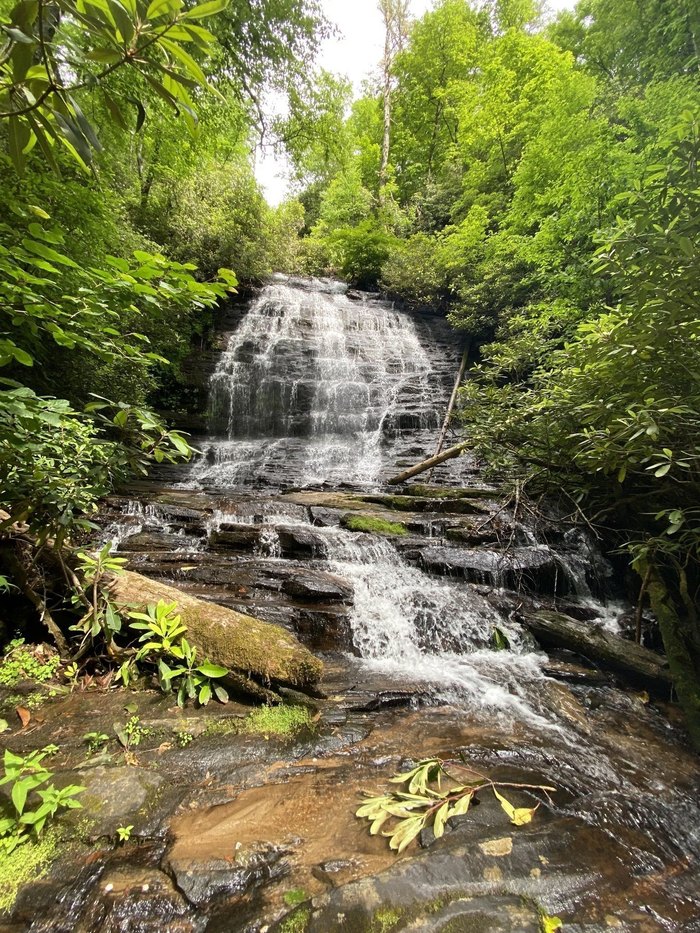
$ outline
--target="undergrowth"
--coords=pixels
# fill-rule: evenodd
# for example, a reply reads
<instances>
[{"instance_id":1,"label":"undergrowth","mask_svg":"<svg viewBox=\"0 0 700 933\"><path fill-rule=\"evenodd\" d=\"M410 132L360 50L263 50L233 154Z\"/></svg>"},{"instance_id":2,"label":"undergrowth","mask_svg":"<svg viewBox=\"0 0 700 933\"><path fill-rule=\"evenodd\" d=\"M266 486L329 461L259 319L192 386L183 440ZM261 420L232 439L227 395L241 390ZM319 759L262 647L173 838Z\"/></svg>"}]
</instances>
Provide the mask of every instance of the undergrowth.
<instances>
[{"instance_id":1,"label":"undergrowth","mask_svg":"<svg viewBox=\"0 0 700 933\"><path fill-rule=\"evenodd\" d=\"M38 840L25 843L8 854L4 853L0 861L0 912L8 912L13 906L20 887L28 882L35 882L45 876L51 864L59 854L60 833L50 829Z\"/></svg>"}]
</instances>

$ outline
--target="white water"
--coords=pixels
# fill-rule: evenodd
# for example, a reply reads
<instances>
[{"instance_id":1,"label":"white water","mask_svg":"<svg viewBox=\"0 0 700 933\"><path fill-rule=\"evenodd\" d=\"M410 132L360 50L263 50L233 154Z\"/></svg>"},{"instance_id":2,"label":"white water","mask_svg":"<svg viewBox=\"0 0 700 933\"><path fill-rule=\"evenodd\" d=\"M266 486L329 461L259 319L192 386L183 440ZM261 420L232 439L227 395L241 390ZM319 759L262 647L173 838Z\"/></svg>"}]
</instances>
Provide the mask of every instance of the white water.
<instances>
[{"instance_id":1,"label":"white water","mask_svg":"<svg viewBox=\"0 0 700 933\"><path fill-rule=\"evenodd\" d=\"M375 483L382 467L384 442L396 429L396 415L402 412L416 428L436 428L446 392L432 377L432 362L410 317L379 301L352 301L338 288L320 287L314 290L280 282L265 287L232 337L213 374L210 386L210 414L214 425L227 437L213 437L191 474L193 482L231 485L271 476L278 482L292 481L300 485L325 482Z\"/></svg>"}]
</instances>

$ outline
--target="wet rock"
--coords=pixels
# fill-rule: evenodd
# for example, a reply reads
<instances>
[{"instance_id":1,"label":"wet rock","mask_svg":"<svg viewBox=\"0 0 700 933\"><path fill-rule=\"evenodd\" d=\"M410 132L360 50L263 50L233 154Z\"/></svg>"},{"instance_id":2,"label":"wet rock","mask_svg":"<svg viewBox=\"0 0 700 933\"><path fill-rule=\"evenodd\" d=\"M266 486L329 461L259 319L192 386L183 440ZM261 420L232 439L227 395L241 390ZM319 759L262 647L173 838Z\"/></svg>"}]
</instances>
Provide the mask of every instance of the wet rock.
<instances>
[{"instance_id":1,"label":"wet rock","mask_svg":"<svg viewBox=\"0 0 700 933\"><path fill-rule=\"evenodd\" d=\"M309 507L309 513L313 524L320 527L333 527L338 525L340 521L340 515L338 511L318 506L320 507Z\"/></svg>"},{"instance_id":2,"label":"wet rock","mask_svg":"<svg viewBox=\"0 0 700 933\"><path fill-rule=\"evenodd\" d=\"M273 881L281 877L289 870L283 858L289 850L265 843L260 843L232 852L230 858L168 857L165 862L167 869L172 875L178 888L191 904L198 905L209 904L216 899L238 897L250 892L262 883Z\"/></svg>"},{"instance_id":3,"label":"wet rock","mask_svg":"<svg viewBox=\"0 0 700 933\"><path fill-rule=\"evenodd\" d=\"M485 527L482 527L475 523L474 524L450 527L445 530L445 535L448 540L452 542L474 546L489 543L494 543L498 542L499 538L498 530L491 524Z\"/></svg>"},{"instance_id":4,"label":"wet rock","mask_svg":"<svg viewBox=\"0 0 700 933\"><path fill-rule=\"evenodd\" d=\"M99 766L80 771L80 784L86 788L80 799L83 806L81 813L87 815L92 822L91 835L95 838L102 836L114 836L117 828L135 820L136 816L149 802L153 801L165 778L156 772L133 766L109 767Z\"/></svg>"},{"instance_id":5,"label":"wet rock","mask_svg":"<svg viewBox=\"0 0 700 933\"><path fill-rule=\"evenodd\" d=\"M173 551L186 546L189 541L182 535L171 533L152 531L145 531L130 536L121 542L120 551Z\"/></svg>"},{"instance_id":6,"label":"wet rock","mask_svg":"<svg viewBox=\"0 0 700 933\"><path fill-rule=\"evenodd\" d=\"M567 583L558 566L555 555L548 548L528 547L513 548L508 551L480 550L439 547L423 549L420 556L422 567L429 572L464 577L467 581L514 589L522 588L538 592L553 593L566 588Z\"/></svg>"},{"instance_id":7,"label":"wet rock","mask_svg":"<svg viewBox=\"0 0 700 933\"><path fill-rule=\"evenodd\" d=\"M440 499L406 495L374 494L362 496L365 502L374 503L393 510L415 512L436 512L442 514L471 514L490 515L494 507L491 503L470 498Z\"/></svg>"},{"instance_id":8,"label":"wet rock","mask_svg":"<svg viewBox=\"0 0 700 933\"><path fill-rule=\"evenodd\" d=\"M322 571L307 569L298 569L282 583L282 591L300 600L312 602L338 602L347 603L352 601L353 591L352 585L338 575Z\"/></svg>"},{"instance_id":9,"label":"wet rock","mask_svg":"<svg viewBox=\"0 0 700 933\"><path fill-rule=\"evenodd\" d=\"M279 525L276 528L283 557L325 557L327 552L326 543L322 535L314 532L311 528Z\"/></svg>"},{"instance_id":10,"label":"wet rock","mask_svg":"<svg viewBox=\"0 0 700 933\"><path fill-rule=\"evenodd\" d=\"M81 916L79 930L98 930L102 933L120 933L125 930L137 930L141 933L161 933L165 929L170 933L198 933L206 928L205 917L197 917L183 895L176 889L167 874L154 868L141 870L126 865L125 869L106 870Z\"/></svg>"},{"instance_id":11,"label":"wet rock","mask_svg":"<svg viewBox=\"0 0 700 933\"><path fill-rule=\"evenodd\" d=\"M292 622L295 632L308 644L315 650L321 651L326 650L353 650L352 631L346 608L336 607L315 610L300 610L295 613Z\"/></svg>"},{"instance_id":12,"label":"wet rock","mask_svg":"<svg viewBox=\"0 0 700 933\"><path fill-rule=\"evenodd\" d=\"M426 693L423 694L412 691L402 691L395 690L391 691L382 691L378 693L369 700L363 704L353 708L359 711L372 712L378 711L383 709L398 708L417 708L420 704L422 700L429 700L429 695Z\"/></svg>"},{"instance_id":13,"label":"wet rock","mask_svg":"<svg viewBox=\"0 0 700 933\"><path fill-rule=\"evenodd\" d=\"M333 859L321 863L312 869L313 876L324 883L334 887L341 885L347 882L356 869L358 864L356 860L352 859Z\"/></svg>"},{"instance_id":14,"label":"wet rock","mask_svg":"<svg viewBox=\"0 0 700 933\"><path fill-rule=\"evenodd\" d=\"M252 550L259 544L261 529L259 525L225 523L220 525L219 529L211 533L209 537L209 546L215 550L229 549L236 550Z\"/></svg>"}]
</instances>

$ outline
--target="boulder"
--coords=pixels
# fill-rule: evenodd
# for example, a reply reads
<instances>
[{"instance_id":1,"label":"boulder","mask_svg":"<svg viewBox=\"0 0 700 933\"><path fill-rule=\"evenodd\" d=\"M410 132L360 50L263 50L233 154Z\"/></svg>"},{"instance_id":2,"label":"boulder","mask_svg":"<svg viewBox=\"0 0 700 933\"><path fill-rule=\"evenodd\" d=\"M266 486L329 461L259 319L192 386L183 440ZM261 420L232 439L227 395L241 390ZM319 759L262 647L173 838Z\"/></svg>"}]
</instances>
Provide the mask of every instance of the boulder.
<instances>
[{"instance_id":1,"label":"boulder","mask_svg":"<svg viewBox=\"0 0 700 933\"><path fill-rule=\"evenodd\" d=\"M278 534L282 557L326 557L327 547L324 538L307 526L278 525L275 530Z\"/></svg>"},{"instance_id":2,"label":"boulder","mask_svg":"<svg viewBox=\"0 0 700 933\"><path fill-rule=\"evenodd\" d=\"M539 593L558 594L566 591L567 581L559 567L554 553L547 548L533 547L518 547L502 551L482 549L469 549L442 547L430 547L422 550L420 558L423 567L427 572L460 576L474 583L486 583L493 586L511 589L523 589Z\"/></svg>"},{"instance_id":3,"label":"boulder","mask_svg":"<svg viewBox=\"0 0 700 933\"><path fill-rule=\"evenodd\" d=\"M168 603L176 603L183 622L187 627L187 638L198 650L199 657L227 667L231 673L229 678L238 686L259 696L262 686L280 684L308 691L313 689L322 675L323 665L290 633L278 626L195 597L183 591L133 572L128 571L111 578L110 588L113 599L119 609L142 607L162 600Z\"/></svg>"},{"instance_id":4,"label":"boulder","mask_svg":"<svg viewBox=\"0 0 700 933\"><path fill-rule=\"evenodd\" d=\"M260 525L225 523L220 526L218 530L212 532L209 537L209 546L214 550L249 550L255 548L259 542L261 529Z\"/></svg>"},{"instance_id":5,"label":"boulder","mask_svg":"<svg viewBox=\"0 0 700 933\"><path fill-rule=\"evenodd\" d=\"M353 587L339 575L317 570L304 569L296 571L282 583L282 590L289 595L306 602L339 602L343 603L350 602L353 596Z\"/></svg>"}]
</instances>

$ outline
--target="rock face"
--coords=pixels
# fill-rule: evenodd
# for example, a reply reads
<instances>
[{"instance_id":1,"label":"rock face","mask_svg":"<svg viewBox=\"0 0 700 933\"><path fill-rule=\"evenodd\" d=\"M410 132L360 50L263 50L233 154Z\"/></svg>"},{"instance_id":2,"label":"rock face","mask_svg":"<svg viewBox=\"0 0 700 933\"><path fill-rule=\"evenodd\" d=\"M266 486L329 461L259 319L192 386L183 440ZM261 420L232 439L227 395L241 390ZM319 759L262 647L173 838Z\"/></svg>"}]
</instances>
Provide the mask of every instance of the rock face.
<instances>
[{"instance_id":1,"label":"rock face","mask_svg":"<svg viewBox=\"0 0 700 933\"><path fill-rule=\"evenodd\" d=\"M350 292L339 283L307 282L279 277L262 289L229 339L210 379L209 430L213 436L201 442L206 454L194 468L199 483L220 488L239 482L281 486L348 482L375 483L382 474L391 474L400 462L414 463L416 452L432 446L444 415L462 351L459 338L441 317L400 312L373 294ZM470 464L467 456L438 472L437 479L459 476Z\"/></svg>"},{"instance_id":2,"label":"rock face","mask_svg":"<svg viewBox=\"0 0 700 933\"><path fill-rule=\"evenodd\" d=\"M124 609L159 602L176 603L183 622L187 627L187 639L198 649L199 657L227 667L233 672L239 685L254 688L254 684L280 684L304 690L312 689L321 677L323 665L285 629L212 603L208 603L172 587L132 572L128 571L113 578L110 588L117 606Z\"/></svg>"}]
</instances>

